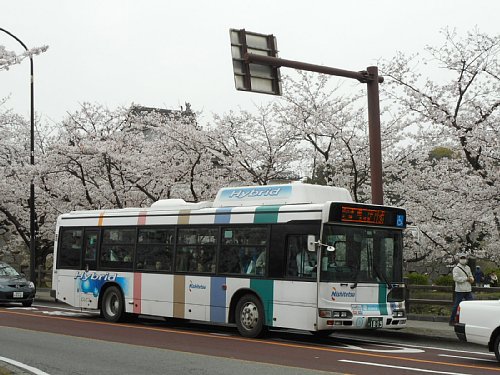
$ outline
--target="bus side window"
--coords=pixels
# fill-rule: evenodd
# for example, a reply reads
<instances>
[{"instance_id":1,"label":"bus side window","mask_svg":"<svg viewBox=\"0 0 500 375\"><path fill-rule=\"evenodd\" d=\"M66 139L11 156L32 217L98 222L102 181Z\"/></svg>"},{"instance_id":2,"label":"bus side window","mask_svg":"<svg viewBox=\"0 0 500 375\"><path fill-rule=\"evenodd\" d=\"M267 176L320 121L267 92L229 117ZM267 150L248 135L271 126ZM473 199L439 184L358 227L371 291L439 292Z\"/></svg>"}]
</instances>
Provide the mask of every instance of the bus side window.
<instances>
[{"instance_id":1,"label":"bus side window","mask_svg":"<svg viewBox=\"0 0 500 375\"><path fill-rule=\"evenodd\" d=\"M315 252L309 252L307 248L307 235L289 235L287 238L287 276L305 278L312 278L316 276L316 265L317 261Z\"/></svg>"},{"instance_id":2,"label":"bus side window","mask_svg":"<svg viewBox=\"0 0 500 375\"><path fill-rule=\"evenodd\" d=\"M65 268L74 268L81 269L81 259L83 240L83 230L80 228L63 228L61 232L57 263L58 261L58 267Z\"/></svg>"},{"instance_id":3,"label":"bus side window","mask_svg":"<svg viewBox=\"0 0 500 375\"><path fill-rule=\"evenodd\" d=\"M218 229L216 228L206 227L208 228L180 228L178 231L176 261L176 271L185 272L210 273L215 273L215 257L217 245Z\"/></svg>"},{"instance_id":4,"label":"bus side window","mask_svg":"<svg viewBox=\"0 0 500 375\"><path fill-rule=\"evenodd\" d=\"M173 228L142 228L138 230L138 238L136 252L136 269L140 270L155 271L172 271L173 246L173 242L175 231Z\"/></svg>"},{"instance_id":5,"label":"bus side window","mask_svg":"<svg viewBox=\"0 0 500 375\"><path fill-rule=\"evenodd\" d=\"M262 276L266 274L267 249L268 239L268 226L247 226L249 227L226 228L222 228L222 243L218 268L219 273L226 274L247 275Z\"/></svg>"},{"instance_id":6,"label":"bus side window","mask_svg":"<svg viewBox=\"0 0 500 375\"><path fill-rule=\"evenodd\" d=\"M100 266L104 268L119 269L132 269L132 261L136 232L135 228L107 228L103 230L103 239L101 247L100 262Z\"/></svg>"}]
</instances>

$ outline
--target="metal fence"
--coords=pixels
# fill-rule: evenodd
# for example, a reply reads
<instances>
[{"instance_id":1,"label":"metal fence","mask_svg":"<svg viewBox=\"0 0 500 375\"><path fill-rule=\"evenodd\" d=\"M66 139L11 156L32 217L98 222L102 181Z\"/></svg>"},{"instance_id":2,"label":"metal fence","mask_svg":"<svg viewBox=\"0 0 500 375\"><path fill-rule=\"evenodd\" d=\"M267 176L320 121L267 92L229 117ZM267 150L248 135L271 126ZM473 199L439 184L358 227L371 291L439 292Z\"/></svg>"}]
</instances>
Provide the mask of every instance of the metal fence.
<instances>
[{"instance_id":1,"label":"metal fence","mask_svg":"<svg viewBox=\"0 0 500 375\"><path fill-rule=\"evenodd\" d=\"M39 265L35 271L36 285L37 288L43 287L47 287L50 288L52 283L52 269L48 270L43 268L43 266ZM21 272L25 274L25 275L29 275L29 267L21 267Z\"/></svg>"},{"instance_id":2,"label":"metal fence","mask_svg":"<svg viewBox=\"0 0 500 375\"><path fill-rule=\"evenodd\" d=\"M439 305L452 306L454 301L454 291L452 286L417 285L406 285L405 292L406 311L409 312L412 305ZM494 295L491 293L500 293L500 287L479 287L473 286L471 291L477 295L480 293L481 299L498 299L498 295ZM420 294L425 294L425 298L415 298L415 291L423 291L423 293L417 293ZM443 292L448 292L448 298L443 299Z\"/></svg>"}]
</instances>

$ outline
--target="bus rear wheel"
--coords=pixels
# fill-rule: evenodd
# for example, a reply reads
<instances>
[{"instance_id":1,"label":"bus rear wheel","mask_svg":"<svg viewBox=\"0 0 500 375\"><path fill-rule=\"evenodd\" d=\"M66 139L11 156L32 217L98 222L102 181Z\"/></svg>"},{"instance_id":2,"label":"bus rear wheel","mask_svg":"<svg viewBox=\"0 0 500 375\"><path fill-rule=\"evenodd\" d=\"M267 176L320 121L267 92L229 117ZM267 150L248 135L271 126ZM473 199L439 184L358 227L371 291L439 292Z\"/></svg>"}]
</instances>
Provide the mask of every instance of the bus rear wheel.
<instances>
[{"instance_id":1,"label":"bus rear wheel","mask_svg":"<svg viewBox=\"0 0 500 375\"><path fill-rule=\"evenodd\" d=\"M124 300L121 291L116 286L110 286L104 293L102 302L101 307L101 313L105 320L111 322L117 322L121 320L124 316Z\"/></svg>"},{"instance_id":2,"label":"bus rear wheel","mask_svg":"<svg viewBox=\"0 0 500 375\"><path fill-rule=\"evenodd\" d=\"M246 294L238 302L236 306L236 322L237 328L240 334L245 337L254 338L262 336L266 331L264 324L265 318L264 310L261 302L254 294Z\"/></svg>"}]
</instances>

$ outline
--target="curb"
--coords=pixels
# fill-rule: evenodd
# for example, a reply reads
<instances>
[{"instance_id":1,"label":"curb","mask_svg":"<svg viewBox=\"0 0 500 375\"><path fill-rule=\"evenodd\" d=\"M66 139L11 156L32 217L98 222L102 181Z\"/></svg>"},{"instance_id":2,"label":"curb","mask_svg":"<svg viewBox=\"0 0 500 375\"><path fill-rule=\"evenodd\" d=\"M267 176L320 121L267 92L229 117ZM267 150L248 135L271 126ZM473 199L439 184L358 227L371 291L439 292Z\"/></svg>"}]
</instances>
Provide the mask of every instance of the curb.
<instances>
[{"instance_id":1,"label":"curb","mask_svg":"<svg viewBox=\"0 0 500 375\"><path fill-rule=\"evenodd\" d=\"M449 319L449 317L445 316L433 316L427 315L407 314L407 319L411 320L422 321L437 322L448 323Z\"/></svg>"},{"instance_id":2,"label":"curb","mask_svg":"<svg viewBox=\"0 0 500 375\"><path fill-rule=\"evenodd\" d=\"M0 374L13 375L33 375L33 373L20 368L6 362L2 361L0 361Z\"/></svg>"}]
</instances>

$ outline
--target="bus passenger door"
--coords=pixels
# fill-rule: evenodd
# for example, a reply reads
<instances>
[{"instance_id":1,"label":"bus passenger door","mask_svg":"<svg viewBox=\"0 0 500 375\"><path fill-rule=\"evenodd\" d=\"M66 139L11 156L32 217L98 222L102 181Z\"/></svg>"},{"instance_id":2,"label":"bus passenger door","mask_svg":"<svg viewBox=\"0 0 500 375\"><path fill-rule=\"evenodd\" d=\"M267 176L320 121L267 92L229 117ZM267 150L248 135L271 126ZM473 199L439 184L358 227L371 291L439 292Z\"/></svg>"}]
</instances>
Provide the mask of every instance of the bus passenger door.
<instances>
[{"instance_id":1,"label":"bus passenger door","mask_svg":"<svg viewBox=\"0 0 500 375\"><path fill-rule=\"evenodd\" d=\"M97 264L96 265L97 255L97 250L99 235L99 229L92 229L90 230L86 229L84 237L84 246L83 266L86 271L92 270L96 270Z\"/></svg>"},{"instance_id":2,"label":"bus passenger door","mask_svg":"<svg viewBox=\"0 0 500 375\"><path fill-rule=\"evenodd\" d=\"M99 240L99 229L86 229L84 234L82 272L86 277L81 280L80 286L77 290L77 307L84 308L97 308L97 298L94 292L95 287L93 281L90 277L91 274L96 271L97 263L97 251Z\"/></svg>"}]
</instances>

